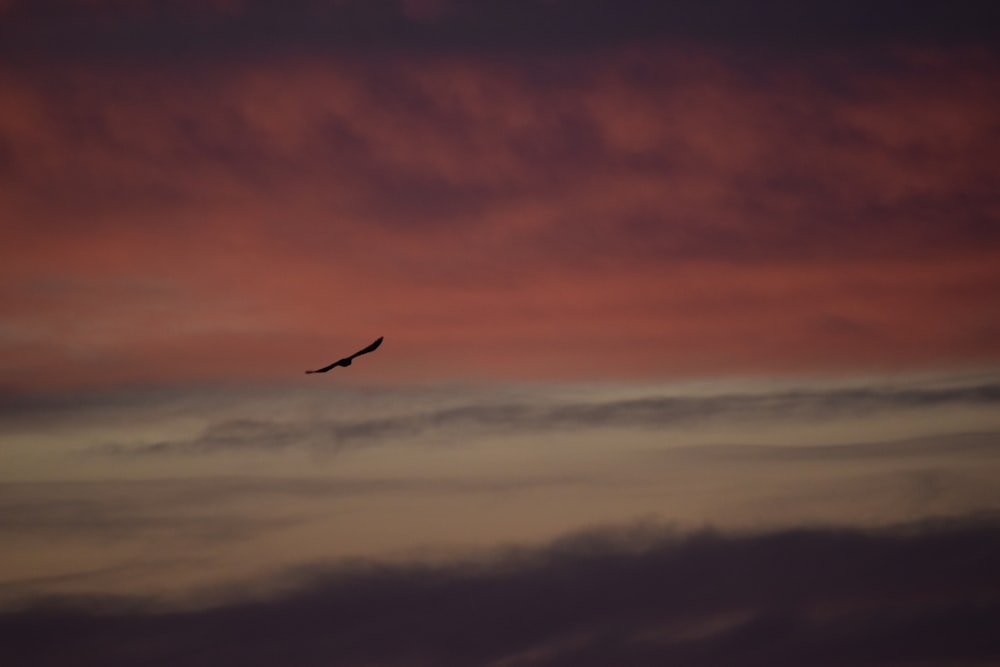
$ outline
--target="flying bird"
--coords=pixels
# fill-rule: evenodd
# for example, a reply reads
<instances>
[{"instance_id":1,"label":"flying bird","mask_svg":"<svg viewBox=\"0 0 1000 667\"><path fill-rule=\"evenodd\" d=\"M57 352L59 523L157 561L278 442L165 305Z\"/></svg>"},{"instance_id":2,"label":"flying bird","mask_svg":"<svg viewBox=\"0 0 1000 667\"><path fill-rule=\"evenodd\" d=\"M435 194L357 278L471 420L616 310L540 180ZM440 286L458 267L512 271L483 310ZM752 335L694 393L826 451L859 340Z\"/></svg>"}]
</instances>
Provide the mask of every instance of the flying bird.
<instances>
[{"instance_id":1,"label":"flying bird","mask_svg":"<svg viewBox=\"0 0 1000 667\"><path fill-rule=\"evenodd\" d=\"M309 370L305 371L306 374L319 373L324 373L336 367L346 367L351 365L353 359L361 355L369 353L373 351L379 347L383 340L383 336L379 338L366 347L349 356L343 358L324 367L314 370Z\"/></svg>"}]
</instances>

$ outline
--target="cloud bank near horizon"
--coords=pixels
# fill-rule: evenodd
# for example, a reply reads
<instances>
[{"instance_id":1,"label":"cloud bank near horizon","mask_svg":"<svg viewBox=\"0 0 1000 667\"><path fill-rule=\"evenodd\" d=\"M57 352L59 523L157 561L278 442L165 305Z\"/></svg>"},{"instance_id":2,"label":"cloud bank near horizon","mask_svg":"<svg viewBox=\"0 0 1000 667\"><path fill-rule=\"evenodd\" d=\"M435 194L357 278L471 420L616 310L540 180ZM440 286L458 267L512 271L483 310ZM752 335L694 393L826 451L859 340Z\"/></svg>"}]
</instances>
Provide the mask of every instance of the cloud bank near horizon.
<instances>
[{"instance_id":1,"label":"cloud bank near horizon","mask_svg":"<svg viewBox=\"0 0 1000 667\"><path fill-rule=\"evenodd\" d=\"M595 524L617 524L645 516L687 531L706 525L728 531L825 525L857 528L999 510L1000 436L995 375L794 382L741 381L668 385L537 385L313 391L275 387L146 391L24 396L1 419L0 533L11 561L2 598L18 592L181 591L217 585L234 577L261 578L274 569L338 558L402 556L423 550L440 553L544 541ZM48 557L33 557L42 545Z\"/></svg>"},{"instance_id":2,"label":"cloud bank near horizon","mask_svg":"<svg viewBox=\"0 0 1000 667\"><path fill-rule=\"evenodd\" d=\"M894 664L917 661L926 664L973 665L1000 658L1000 645L992 629L1000 604L994 566L1000 556L1000 532L995 519L981 518L869 531L808 529L737 535L708 533L680 536L644 526L579 534L542 549L509 552L496 558L449 564L433 563L385 565L362 563L294 572L272 592L243 588L241 594L203 599L190 610L163 608L142 599L84 598L43 601L0 611L0 656L9 662L54 665L81 654L101 665L166 664L182 660L194 667L229 662L251 665L290 663L301 665L518 665L529 667L663 663L705 665L721 663L822 665L832 658L843 664ZM57 631L61 641L47 641Z\"/></svg>"}]
</instances>

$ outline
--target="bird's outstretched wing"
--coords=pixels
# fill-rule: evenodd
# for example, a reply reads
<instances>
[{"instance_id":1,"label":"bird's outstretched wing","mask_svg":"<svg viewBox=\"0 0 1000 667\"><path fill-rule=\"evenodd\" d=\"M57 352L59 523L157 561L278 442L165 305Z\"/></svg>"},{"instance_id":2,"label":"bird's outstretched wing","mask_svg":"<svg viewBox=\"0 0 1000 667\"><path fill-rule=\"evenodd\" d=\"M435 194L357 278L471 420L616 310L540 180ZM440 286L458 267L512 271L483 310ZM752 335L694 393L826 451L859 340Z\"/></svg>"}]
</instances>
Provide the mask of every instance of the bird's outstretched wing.
<instances>
[{"instance_id":1,"label":"bird's outstretched wing","mask_svg":"<svg viewBox=\"0 0 1000 667\"><path fill-rule=\"evenodd\" d=\"M379 347L383 340L383 336L379 338L366 347L347 357L343 358L324 367L314 370L307 370L305 374L324 373L336 367L340 366L345 367L351 365L353 359L361 355L369 353L373 351Z\"/></svg>"},{"instance_id":2,"label":"bird's outstretched wing","mask_svg":"<svg viewBox=\"0 0 1000 667\"><path fill-rule=\"evenodd\" d=\"M369 353L373 351L379 347L383 341L383 337L380 337L372 343L366 347L356 352L348 357L348 359L353 359L361 355Z\"/></svg>"}]
</instances>

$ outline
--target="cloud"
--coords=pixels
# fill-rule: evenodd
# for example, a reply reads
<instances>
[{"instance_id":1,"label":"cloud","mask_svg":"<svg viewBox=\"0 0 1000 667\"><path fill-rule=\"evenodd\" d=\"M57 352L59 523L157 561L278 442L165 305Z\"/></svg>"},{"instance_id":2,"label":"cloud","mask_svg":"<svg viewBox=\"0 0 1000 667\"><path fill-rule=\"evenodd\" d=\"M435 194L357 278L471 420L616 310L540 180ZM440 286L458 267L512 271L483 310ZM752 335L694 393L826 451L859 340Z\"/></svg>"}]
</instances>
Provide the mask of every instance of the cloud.
<instances>
[{"instance_id":1,"label":"cloud","mask_svg":"<svg viewBox=\"0 0 1000 667\"><path fill-rule=\"evenodd\" d=\"M115 66L8 69L0 133L7 148L12 195L39 216L49 206L96 224L103 218L120 224L155 207L191 235L200 225L182 222L214 204L244 215L262 204L284 209L288 245L351 240L350 229L359 223L452 232L526 218L510 237L486 235L512 253L535 247L553 262L581 251L583 260L651 255L660 259L778 258L840 251L911 252L930 243L957 242L974 227L981 242L990 229L981 223L996 204L989 159L997 101L982 90L996 76L996 59L968 52L892 53L875 65L858 56L766 65L733 53L666 48L563 59L513 61L383 58L373 62L292 56L231 67L207 64L196 76L168 65L148 65L135 72ZM960 204L965 212L946 227L932 221ZM862 231L874 224L891 243L876 243ZM431 234L421 253L447 240ZM311 219L319 205L328 211L323 224ZM254 215L242 223L245 232L262 223ZM57 201L43 196L55 188L62 194Z\"/></svg>"},{"instance_id":2,"label":"cloud","mask_svg":"<svg viewBox=\"0 0 1000 667\"><path fill-rule=\"evenodd\" d=\"M680 448L664 453L668 456L716 457L730 461L784 461L788 462L803 461L899 461L909 459L937 458L955 460L960 457L993 456L1000 454L1000 433L993 432L975 433L953 433L885 441L844 443L829 445L812 445L800 447L738 444L702 445Z\"/></svg>"},{"instance_id":3,"label":"cloud","mask_svg":"<svg viewBox=\"0 0 1000 667\"><path fill-rule=\"evenodd\" d=\"M611 48L638 43L679 41L748 46L762 50L810 50L847 46L855 48L880 42L989 45L996 35L994 7L980 0L958 0L946 6L931 2L907 7L888 0L812 3L806 6L786 0L757 1L752 9L735 0L661 3L654 0L589 0L582 2L535 0L501 3L483 0L459 3L403 0L294 0L277 7L262 0L99 2L79 0L39 0L7 3L2 37L7 51L22 56L135 56L169 58L199 53L223 57L279 49L335 51L366 51L389 48L442 53L543 52Z\"/></svg>"},{"instance_id":4,"label":"cloud","mask_svg":"<svg viewBox=\"0 0 1000 667\"><path fill-rule=\"evenodd\" d=\"M0 613L0 655L7 663L60 664L71 658L104 665L167 664L181 659L190 666L228 663L321 665L520 665L536 667L621 664L829 664L979 664L1000 659L993 621L1000 609L994 566L1000 556L1000 531L994 518L906 526L878 531L802 529L760 534L666 534L648 527L576 535L539 550L523 550L485 560L405 565L349 564L299 572L271 594L245 587L238 596L216 596L188 610L158 607L142 600L84 598L24 605Z\"/></svg>"},{"instance_id":5,"label":"cloud","mask_svg":"<svg viewBox=\"0 0 1000 667\"><path fill-rule=\"evenodd\" d=\"M304 477L283 478L243 477L161 478L138 481L114 480L72 482L63 481L0 483L0 536L106 544L133 541L167 541L187 545L193 552L215 542L239 542L307 520L311 503L368 496L399 496L418 497L425 495L501 494L543 487L566 487L593 481L572 475L556 476L524 475L468 479L453 477L316 478ZM262 498L281 506L282 510L246 510Z\"/></svg>"},{"instance_id":6,"label":"cloud","mask_svg":"<svg viewBox=\"0 0 1000 667\"><path fill-rule=\"evenodd\" d=\"M305 53L251 59L13 63L0 69L0 216L11 222L0 270L0 367L12 387L288 376L288 366L306 368L343 336L346 345L377 331L400 343L370 367L381 378L636 376L973 363L996 358L998 321L990 300L998 287L997 187L994 167L997 58L988 51L919 48L772 60L742 51L675 44L556 55L488 56L386 52L370 59ZM342 330L345 311L352 312L352 331Z\"/></svg>"},{"instance_id":7,"label":"cloud","mask_svg":"<svg viewBox=\"0 0 1000 667\"><path fill-rule=\"evenodd\" d=\"M60 541L67 540L108 545L133 540L164 541L175 540L203 545L210 542L244 540L263 530L289 525L296 520L289 516L274 517L254 516L235 510L228 502L250 493L248 487L259 493L274 493L282 484L224 480L171 480L80 482L2 483L0 533L10 538L34 537ZM214 506L206 510L205 502L214 502Z\"/></svg>"},{"instance_id":8,"label":"cloud","mask_svg":"<svg viewBox=\"0 0 1000 667\"><path fill-rule=\"evenodd\" d=\"M534 433L604 429L667 429L723 421L740 424L771 424L790 421L814 422L861 418L879 414L958 407L981 408L1000 403L1000 385L988 383L959 386L865 387L818 390L793 390L700 396L649 396L624 400L561 401L539 396L535 402L482 402L374 418L327 420L310 419L281 421L257 418L239 418L211 423L194 437L153 442L103 444L92 451L108 455L198 454L307 447L333 452L371 446L400 444L412 440L450 441L497 433ZM816 456L827 449L812 449L804 456ZM837 448L837 453L861 452L861 446L852 450Z\"/></svg>"}]
</instances>

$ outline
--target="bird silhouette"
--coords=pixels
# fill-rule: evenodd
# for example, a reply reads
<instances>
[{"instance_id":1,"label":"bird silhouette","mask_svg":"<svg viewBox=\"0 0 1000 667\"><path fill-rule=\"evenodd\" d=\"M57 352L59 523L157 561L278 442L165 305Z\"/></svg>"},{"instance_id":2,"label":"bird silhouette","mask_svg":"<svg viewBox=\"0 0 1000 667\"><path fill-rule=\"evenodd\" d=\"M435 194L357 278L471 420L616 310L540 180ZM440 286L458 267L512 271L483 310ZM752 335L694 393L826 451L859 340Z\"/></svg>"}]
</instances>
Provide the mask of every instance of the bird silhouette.
<instances>
[{"instance_id":1,"label":"bird silhouette","mask_svg":"<svg viewBox=\"0 0 1000 667\"><path fill-rule=\"evenodd\" d=\"M383 340L383 336L379 338L366 347L349 356L343 358L324 367L314 370L309 370L305 371L306 374L319 373L324 373L336 367L346 367L351 365L353 359L361 355L369 353L373 351L379 347Z\"/></svg>"}]
</instances>

